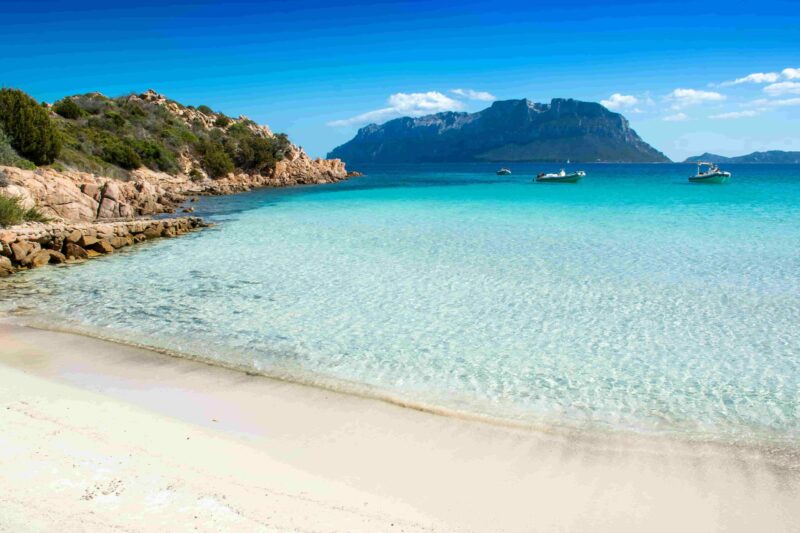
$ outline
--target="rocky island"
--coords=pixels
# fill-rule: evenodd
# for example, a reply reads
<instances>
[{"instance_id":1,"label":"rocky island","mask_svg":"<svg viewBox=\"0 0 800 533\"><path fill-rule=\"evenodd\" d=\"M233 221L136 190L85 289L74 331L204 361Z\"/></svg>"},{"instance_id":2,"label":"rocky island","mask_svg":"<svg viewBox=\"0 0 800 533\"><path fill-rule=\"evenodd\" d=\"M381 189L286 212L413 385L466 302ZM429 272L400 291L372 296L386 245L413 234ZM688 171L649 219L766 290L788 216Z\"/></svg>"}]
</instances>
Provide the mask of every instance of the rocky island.
<instances>
[{"instance_id":1,"label":"rocky island","mask_svg":"<svg viewBox=\"0 0 800 533\"><path fill-rule=\"evenodd\" d=\"M237 193L260 187L276 187L337 182L349 176L343 162L335 159L313 159L286 137L243 116L233 118L204 106L184 106L152 90L113 99L97 93L66 97L54 104L40 104L19 90L0 90L0 227L27 223L22 228L14 227L0 234L0 275L7 275L16 269L91 257L150 238L179 235L205 225L196 217L167 220L142 220L147 216L175 212L184 201L197 195L216 195Z\"/></svg>"},{"instance_id":2,"label":"rocky island","mask_svg":"<svg viewBox=\"0 0 800 533\"><path fill-rule=\"evenodd\" d=\"M525 99L494 102L490 107L476 113L444 112L415 118L405 117L392 120L381 125L371 124L361 128L353 139L329 152L328 157L341 159L349 163L410 163L433 162L518 161L633 162L670 162L666 156L642 140L621 114L610 111L599 103L557 98L548 103L535 103Z\"/></svg>"}]
</instances>

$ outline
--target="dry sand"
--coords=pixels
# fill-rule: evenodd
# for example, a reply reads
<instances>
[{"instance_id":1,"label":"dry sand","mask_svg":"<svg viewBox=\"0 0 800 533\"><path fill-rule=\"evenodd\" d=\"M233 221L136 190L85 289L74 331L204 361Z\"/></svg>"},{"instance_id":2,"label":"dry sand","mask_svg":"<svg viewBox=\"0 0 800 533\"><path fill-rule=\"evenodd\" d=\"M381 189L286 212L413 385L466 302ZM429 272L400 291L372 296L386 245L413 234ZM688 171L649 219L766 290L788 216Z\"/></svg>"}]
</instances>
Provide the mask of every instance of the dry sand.
<instances>
[{"instance_id":1,"label":"dry sand","mask_svg":"<svg viewBox=\"0 0 800 533\"><path fill-rule=\"evenodd\" d=\"M510 531L787 532L800 530L800 473L797 456L746 448L622 434L609 435L517 429L426 413L382 402L254 376L90 338L0 323L0 531L350 531Z\"/></svg>"}]
</instances>

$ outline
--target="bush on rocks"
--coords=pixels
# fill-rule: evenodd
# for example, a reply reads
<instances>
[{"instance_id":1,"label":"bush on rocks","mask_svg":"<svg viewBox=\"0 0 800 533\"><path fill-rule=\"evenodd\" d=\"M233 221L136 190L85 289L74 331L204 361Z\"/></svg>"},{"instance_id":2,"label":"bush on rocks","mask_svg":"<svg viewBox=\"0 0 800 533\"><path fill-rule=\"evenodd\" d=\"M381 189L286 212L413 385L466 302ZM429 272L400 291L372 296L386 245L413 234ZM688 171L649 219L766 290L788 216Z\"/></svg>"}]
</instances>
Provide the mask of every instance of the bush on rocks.
<instances>
[{"instance_id":1,"label":"bush on rocks","mask_svg":"<svg viewBox=\"0 0 800 533\"><path fill-rule=\"evenodd\" d=\"M34 208L27 209L22 206L19 198L13 197L9 197L0 195L0 227L5 227L14 225L29 221L46 222L50 219Z\"/></svg>"}]
</instances>

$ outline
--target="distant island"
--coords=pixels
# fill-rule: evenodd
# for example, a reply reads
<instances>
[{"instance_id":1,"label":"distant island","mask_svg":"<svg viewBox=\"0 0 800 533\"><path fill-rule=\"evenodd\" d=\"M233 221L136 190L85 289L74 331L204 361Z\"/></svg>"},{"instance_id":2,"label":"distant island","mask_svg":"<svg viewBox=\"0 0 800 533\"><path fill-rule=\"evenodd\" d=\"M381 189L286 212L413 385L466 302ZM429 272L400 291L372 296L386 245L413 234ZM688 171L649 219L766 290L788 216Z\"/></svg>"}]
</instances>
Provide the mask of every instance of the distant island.
<instances>
[{"instance_id":1,"label":"distant island","mask_svg":"<svg viewBox=\"0 0 800 533\"><path fill-rule=\"evenodd\" d=\"M392 120L381 125L371 124L361 128L353 139L330 152L327 157L341 159L348 163L388 163L514 161L634 162L670 162L666 156L642 140L631 127L623 115L610 111L598 103L556 98L548 104L532 102L526 99L497 101L488 108L475 113L457 112L444 112L416 118L404 117Z\"/></svg>"},{"instance_id":2,"label":"distant island","mask_svg":"<svg viewBox=\"0 0 800 533\"><path fill-rule=\"evenodd\" d=\"M719 155L706 152L700 155L687 158L683 163L695 163L698 161L703 161L715 163L774 164L800 164L800 151L790 151L770 150L772 151L755 152L745 155L729 157Z\"/></svg>"}]
</instances>

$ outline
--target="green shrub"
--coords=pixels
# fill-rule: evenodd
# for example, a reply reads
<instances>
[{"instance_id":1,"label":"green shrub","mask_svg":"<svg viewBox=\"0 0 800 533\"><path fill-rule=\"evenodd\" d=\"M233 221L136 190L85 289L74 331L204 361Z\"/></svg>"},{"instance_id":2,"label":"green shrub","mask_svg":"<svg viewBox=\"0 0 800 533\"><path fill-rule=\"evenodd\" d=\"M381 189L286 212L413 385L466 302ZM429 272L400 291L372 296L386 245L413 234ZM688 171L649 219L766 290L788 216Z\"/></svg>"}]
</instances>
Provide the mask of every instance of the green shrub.
<instances>
[{"instance_id":1,"label":"green shrub","mask_svg":"<svg viewBox=\"0 0 800 533\"><path fill-rule=\"evenodd\" d=\"M135 150L123 141L115 141L104 145L100 157L104 160L127 170L132 170L141 166L142 160Z\"/></svg>"},{"instance_id":2,"label":"green shrub","mask_svg":"<svg viewBox=\"0 0 800 533\"><path fill-rule=\"evenodd\" d=\"M192 168L189 172L189 176L192 181L198 181L203 180L204 176L201 171L196 168Z\"/></svg>"},{"instance_id":3,"label":"green shrub","mask_svg":"<svg viewBox=\"0 0 800 533\"><path fill-rule=\"evenodd\" d=\"M233 120L224 115L221 115L216 118L214 122L214 126L221 128L224 128L228 126L232 121Z\"/></svg>"},{"instance_id":4,"label":"green shrub","mask_svg":"<svg viewBox=\"0 0 800 533\"><path fill-rule=\"evenodd\" d=\"M48 116L48 112L29 96L21 91L13 89L0 89L0 125L6 133L12 146L18 154L30 160L36 164L49 164L53 162L61 150L61 139L57 129Z\"/></svg>"},{"instance_id":5,"label":"green shrub","mask_svg":"<svg viewBox=\"0 0 800 533\"><path fill-rule=\"evenodd\" d=\"M131 117L144 117L148 114L138 105L132 103L128 103L125 107Z\"/></svg>"},{"instance_id":6,"label":"green shrub","mask_svg":"<svg viewBox=\"0 0 800 533\"><path fill-rule=\"evenodd\" d=\"M105 118L117 129L124 127L126 121L119 113L110 111L106 111L104 114Z\"/></svg>"},{"instance_id":7,"label":"green shrub","mask_svg":"<svg viewBox=\"0 0 800 533\"><path fill-rule=\"evenodd\" d=\"M11 145L10 141L1 128L0 129L0 165L7 166L11 166L31 170L36 169L36 165L30 161L20 156Z\"/></svg>"},{"instance_id":8,"label":"green shrub","mask_svg":"<svg viewBox=\"0 0 800 533\"><path fill-rule=\"evenodd\" d=\"M206 144L204 148L203 165L210 177L215 179L226 175L234 170L234 165L232 160L220 144L212 142Z\"/></svg>"},{"instance_id":9,"label":"green shrub","mask_svg":"<svg viewBox=\"0 0 800 533\"><path fill-rule=\"evenodd\" d=\"M68 119L77 119L87 114L87 113L70 98L65 98L58 102L53 106L53 110L59 115Z\"/></svg>"},{"instance_id":10,"label":"green shrub","mask_svg":"<svg viewBox=\"0 0 800 533\"><path fill-rule=\"evenodd\" d=\"M159 143L149 140L135 140L131 142L132 147L140 157L142 162L149 168L160 171L178 173L179 167L175 155Z\"/></svg>"},{"instance_id":11,"label":"green shrub","mask_svg":"<svg viewBox=\"0 0 800 533\"><path fill-rule=\"evenodd\" d=\"M210 115L214 114L213 110L209 107L205 105L201 105L197 107L197 111L198 111L206 115Z\"/></svg>"},{"instance_id":12,"label":"green shrub","mask_svg":"<svg viewBox=\"0 0 800 533\"><path fill-rule=\"evenodd\" d=\"M29 221L47 222L50 219L34 208L27 209L22 206L19 198L15 197L9 197L0 195L0 226L5 227Z\"/></svg>"}]
</instances>

